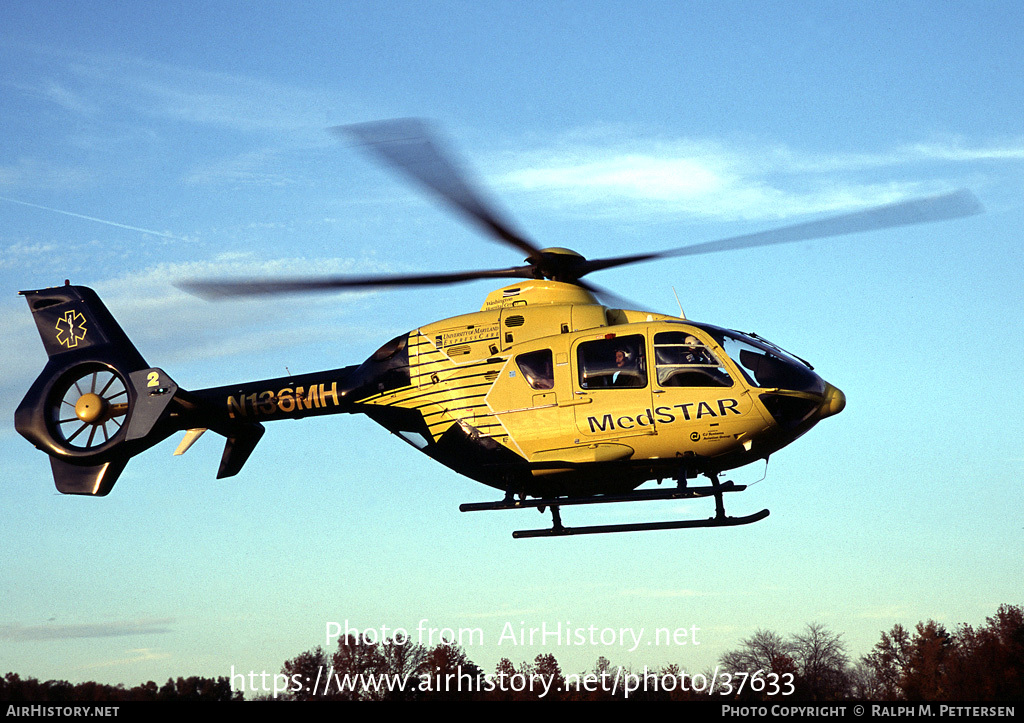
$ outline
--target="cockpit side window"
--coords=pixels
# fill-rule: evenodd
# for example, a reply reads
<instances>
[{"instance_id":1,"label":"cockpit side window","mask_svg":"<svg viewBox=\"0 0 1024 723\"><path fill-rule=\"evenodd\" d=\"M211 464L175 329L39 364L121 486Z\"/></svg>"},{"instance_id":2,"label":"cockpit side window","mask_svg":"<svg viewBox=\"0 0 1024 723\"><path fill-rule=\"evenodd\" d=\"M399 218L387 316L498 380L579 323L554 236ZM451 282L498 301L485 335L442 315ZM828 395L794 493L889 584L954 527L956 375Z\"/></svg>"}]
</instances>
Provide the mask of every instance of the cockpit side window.
<instances>
[{"instance_id":1,"label":"cockpit side window","mask_svg":"<svg viewBox=\"0 0 1024 723\"><path fill-rule=\"evenodd\" d=\"M579 382L581 389L620 388L643 388L647 386L647 379L645 349L645 338L641 335L629 335L580 343L577 352Z\"/></svg>"},{"instance_id":2,"label":"cockpit side window","mask_svg":"<svg viewBox=\"0 0 1024 723\"><path fill-rule=\"evenodd\" d=\"M777 388L821 394L825 387L824 381L812 371L808 364L797 359L778 347L758 338L752 338L746 335L705 325L700 327L710 333L722 347L726 355L736 363L741 373L750 384L763 388Z\"/></svg>"},{"instance_id":3,"label":"cockpit side window","mask_svg":"<svg viewBox=\"0 0 1024 723\"><path fill-rule=\"evenodd\" d=\"M663 387L729 387L734 383L722 363L718 360L713 351L695 336L684 331L671 331L655 334L654 341L655 364L658 384Z\"/></svg>"},{"instance_id":4,"label":"cockpit side window","mask_svg":"<svg viewBox=\"0 0 1024 723\"><path fill-rule=\"evenodd\" d=\"M524 377L532 388L536 390L548 390L554 387L552 350L545 349L518 355L516 359L516 363Z\"/></svg>"}]
</instances>

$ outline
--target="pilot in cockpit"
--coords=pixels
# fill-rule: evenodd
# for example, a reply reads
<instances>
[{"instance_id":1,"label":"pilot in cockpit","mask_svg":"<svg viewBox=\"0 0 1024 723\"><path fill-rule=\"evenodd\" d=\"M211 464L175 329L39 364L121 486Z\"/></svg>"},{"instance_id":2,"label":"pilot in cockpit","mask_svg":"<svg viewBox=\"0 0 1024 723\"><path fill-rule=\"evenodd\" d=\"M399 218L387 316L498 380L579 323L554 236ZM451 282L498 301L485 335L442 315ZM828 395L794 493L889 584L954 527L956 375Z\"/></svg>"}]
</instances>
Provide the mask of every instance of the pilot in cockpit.
<instances>
[{"instance_id":1,"label":"pilot in cockpit","mask_svg":"<svg viewBox=\"0 0 1024 723\"><path fill-rule=\"evenodd\" d=\"M614 351L616 368L612 375L612 386L624 386L631 387L637 385L638 376L635 350L628 346L620 346Z\"/></svg>"}]
</instances>

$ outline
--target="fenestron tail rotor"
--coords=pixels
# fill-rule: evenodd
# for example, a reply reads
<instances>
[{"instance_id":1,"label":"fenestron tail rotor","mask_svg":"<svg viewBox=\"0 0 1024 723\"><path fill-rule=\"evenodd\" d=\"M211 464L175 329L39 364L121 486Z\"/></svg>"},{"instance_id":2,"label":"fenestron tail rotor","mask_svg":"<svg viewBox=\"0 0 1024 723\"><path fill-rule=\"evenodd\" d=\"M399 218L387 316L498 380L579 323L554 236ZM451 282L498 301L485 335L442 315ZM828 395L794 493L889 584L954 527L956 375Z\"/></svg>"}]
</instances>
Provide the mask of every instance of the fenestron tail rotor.
<instances>
[{"instance_id":1,"label":"fenestron tail rotor","mask_svg":"<svg viewBox=\"0 0 1024 723\"><path fill-rule=\"evenodd\" d=\"M196 406L161 369L150 368L95 292L88 288L67 284L59 287L21 291L31 311L47 355L47 363L15 411L15 429L32 444L49 455L56 486L61 493L101 496L108 493L131 457L156 444L177 429L184 415Z\"/></svg>"},{"instance_id":2,"label":"fenestron tail rotor","mask_svg":"<svg viewBox=\"0 0 1024 723\"><path fill-rule=\"evenodd\" d=\"M124 379L110 368L96 365L84 365L72 373L54 392L50 412L54 440L72 450L96 450L122 437L129 406L129 394Z\"/></svg>"}]
</instances>

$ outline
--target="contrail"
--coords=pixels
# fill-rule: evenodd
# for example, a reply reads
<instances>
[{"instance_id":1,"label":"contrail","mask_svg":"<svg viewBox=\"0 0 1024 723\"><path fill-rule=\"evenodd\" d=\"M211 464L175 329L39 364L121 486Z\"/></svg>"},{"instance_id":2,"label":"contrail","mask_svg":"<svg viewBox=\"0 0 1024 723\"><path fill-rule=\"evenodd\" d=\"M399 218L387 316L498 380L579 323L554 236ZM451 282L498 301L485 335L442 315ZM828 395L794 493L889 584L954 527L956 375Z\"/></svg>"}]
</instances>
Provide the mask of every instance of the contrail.
<instances>
[{"instance_id":1,"label":"contrail","mask_svg":"<svg viewBox=\"0 0 1024 723\"><path fill-rule=\"evenodd\" d=\"M35 208L49 211L60 214L87 220L111 226L177 240L190 241L189 239L163 232L119 223L90 216L36 204L2 196L0 196L0 200Z\"/></svg>"}]
</instances>

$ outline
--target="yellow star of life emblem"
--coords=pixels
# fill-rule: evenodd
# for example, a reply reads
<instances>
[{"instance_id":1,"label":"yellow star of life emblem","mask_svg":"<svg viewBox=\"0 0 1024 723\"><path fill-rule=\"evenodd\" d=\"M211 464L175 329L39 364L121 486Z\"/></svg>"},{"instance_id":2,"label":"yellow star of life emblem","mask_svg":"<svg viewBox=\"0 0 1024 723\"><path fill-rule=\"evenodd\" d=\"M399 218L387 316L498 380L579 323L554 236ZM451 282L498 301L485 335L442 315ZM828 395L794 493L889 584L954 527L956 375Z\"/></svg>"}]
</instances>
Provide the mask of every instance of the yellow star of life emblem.
<instances>
[{"instance_id":1,"label":"yellow star of life emblem","mask_svg":"<svg viewBox=\"0 0 1024 723\"><path fill-rule=\"evenodd\" d=\"M86 319L83 314L77 311L69 311L59 318L55 327L57 331L56 339L60 344L70 348L77 346L79 342L85 338L87 332L86 325Z\"/></svg>"}]
</instances>

